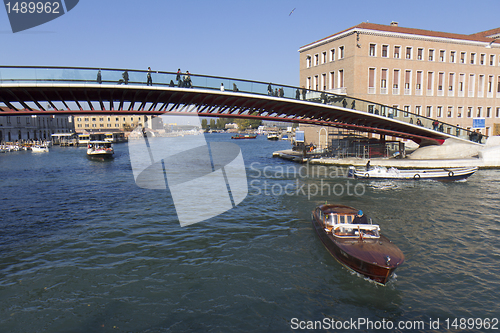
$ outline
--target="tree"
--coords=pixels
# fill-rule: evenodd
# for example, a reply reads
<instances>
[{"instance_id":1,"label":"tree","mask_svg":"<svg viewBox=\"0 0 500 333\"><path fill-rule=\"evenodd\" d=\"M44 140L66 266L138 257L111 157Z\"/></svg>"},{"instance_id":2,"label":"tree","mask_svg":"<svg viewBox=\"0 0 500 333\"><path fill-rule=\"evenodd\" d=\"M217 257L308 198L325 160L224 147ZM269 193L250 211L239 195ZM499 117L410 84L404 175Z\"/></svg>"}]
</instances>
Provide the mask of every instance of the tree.
<instances>
[{"instance_id":1,"label":"tree","mask_svg":"<svg viewBox=\"0 0 500 333\"><path fill-rule=\"evenodd\" d=\"M214 119L212 119L214 118L210 119L210 129L213 130L217 128L216 125L216 123Z\"/></svg>"},{"instance_id":2,"label":"tree","mask_svg":"<svg viewBox=\"0 0 500 333\"><path fill-rule=\"evenodd\" d=\"M203 130L204 128L204 130L208 128L208 123L207 118L206 120L205 118L201 120L201 126Z\"/></svg>"},{"instance_id":3,"label":"tree","mask_svg":"<svg viewBox=\"0 0 500 333\"><path fill-rule=\"evenodd\" d=\"M259 127L261 125L262 121L263 120L257 119L236 119L235 122L238 125L238 129L241 131L248 129L255 128Z\"/></svg>"}]
</instances>

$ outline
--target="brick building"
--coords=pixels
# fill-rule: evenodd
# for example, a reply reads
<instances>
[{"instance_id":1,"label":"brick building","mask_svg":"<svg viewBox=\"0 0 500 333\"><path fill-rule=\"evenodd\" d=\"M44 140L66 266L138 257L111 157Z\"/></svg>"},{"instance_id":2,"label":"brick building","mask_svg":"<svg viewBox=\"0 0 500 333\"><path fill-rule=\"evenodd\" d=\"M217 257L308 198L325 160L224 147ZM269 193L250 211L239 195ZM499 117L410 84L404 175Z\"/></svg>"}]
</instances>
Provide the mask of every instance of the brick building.
<instances>
[{"instance_id":1,"label":"brick building","mask_svg":"<svg viewBox=\"0 0 500 333\"><path fill-rule=\"evenodd\" d=\"M383 104L401 110L436 119L441 122L472 129L474 118L484 119L485 126L479 130L486 135L500 135L500 28L467 35L400 27L396 22L389 25L362 23L350 28L304 46L299 49L300 57L300 85L308 89L337 93L344 93L348 96Z\"/></svg>"}]
</instances>

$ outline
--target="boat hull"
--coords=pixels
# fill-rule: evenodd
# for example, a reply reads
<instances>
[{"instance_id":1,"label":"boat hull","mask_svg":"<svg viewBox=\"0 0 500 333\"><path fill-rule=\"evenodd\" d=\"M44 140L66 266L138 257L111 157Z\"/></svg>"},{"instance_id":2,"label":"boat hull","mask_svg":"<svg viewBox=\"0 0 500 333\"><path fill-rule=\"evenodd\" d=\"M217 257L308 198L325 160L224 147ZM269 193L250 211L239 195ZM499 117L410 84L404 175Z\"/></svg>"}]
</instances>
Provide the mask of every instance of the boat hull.
<instances>
[{"instance_id":1,"label":"boat hull","mask_svg":"<svg viewBox=\"0 0 500 333\"><path fill-rule=\"evenodd\" d=\"M390 170L386 172L379 172L378 169L368 170L370 171L355 170L351 173L354 178L365 179L389 179L412 180L428 180L449 181L453 181L466 179L475 173L479 169L476 167L471 168L456 168L434 169L404 170L397 170L397 172L390 172Z\"/></svg>"},{"instance_id":2,"label":"boat hull","mask_svg":"<svg viewBox=\"0 0 500 333\"><path fill-rule=\"evenodd\" d=\"M232 136L231 139L254 139L258 136L256 135L235 135L237 136Z\"/></svg>"},{"instance_id":3,"label":"boat hull","mask_svg":"<svg viewBox=\"0 0 500 333\"><path fill-rule=\"evenodd\" d=\"M113 153L87 153L87 157L89 158L104 159L110 159L114 158Z\"/></svg>"},{"instance_id":4,"label":"boat hull","mask_svg":"<svg viewBox=\"0 0 500 333\"><path fill-rule=\"evenodd\" d=\"M325 231L323 224L319 220L317 214L313 211L312 223L319 238L325 247L338 262L347 268L369 278L378 284L385 285L389 280L395 271L404 261L404 256L400 249L395 245L386 237L382 235L377 239L340 239ZM392 260L387 262L388 255Z\"/></svg>"}]
</instances>

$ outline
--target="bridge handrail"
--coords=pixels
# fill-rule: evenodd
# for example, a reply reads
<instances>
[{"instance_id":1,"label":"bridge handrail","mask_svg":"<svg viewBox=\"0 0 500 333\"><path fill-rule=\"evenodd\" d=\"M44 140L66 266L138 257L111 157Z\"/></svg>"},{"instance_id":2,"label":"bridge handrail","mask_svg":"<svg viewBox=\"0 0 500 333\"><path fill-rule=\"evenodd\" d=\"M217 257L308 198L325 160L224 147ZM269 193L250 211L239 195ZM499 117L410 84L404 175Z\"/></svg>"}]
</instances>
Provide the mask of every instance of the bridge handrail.
<instances>
[{"instance_id":1,"label":"bridge handrail","mask_svg":"<svg viewBox=\"0 0 500 333\"><path fill-rule=\"evenodd\" d=\"M216 90L221 88L219 84L224 84L224 90L233 91L263 95L270 95L285 98L303 100L325 104L336 105L351 109L367 112L417 125L419 120L421 126L441 131L454 136L472 138L473 131L408 111L403 110L371 101L350 97L346 95L314 90L293 86L268 82L189 73L189 79L192 87ZM140 70L136 69L102 68L94 67L39 66L38 66L0 66L0 82L38 82L43 81L56 82L86 82L97 83L97 72L101 72L101 84L126 84L122 75L126 70L129 76L128 84L147 84L147 75L151 73L152 84L167 86L171 85L178 86L184 79L186 72L180 73L181 81L177 81L178 72ZM64 71L73 71L73 77L65 77ZM60 75L50 77L50 73L42 73L48 71L55 75L57 71L61 71ZM200 84L205 80L204 85ZM138 75L143 75L140 79ZM437 121L438 126L434 126Z\"/></svg>"}]
</instances>

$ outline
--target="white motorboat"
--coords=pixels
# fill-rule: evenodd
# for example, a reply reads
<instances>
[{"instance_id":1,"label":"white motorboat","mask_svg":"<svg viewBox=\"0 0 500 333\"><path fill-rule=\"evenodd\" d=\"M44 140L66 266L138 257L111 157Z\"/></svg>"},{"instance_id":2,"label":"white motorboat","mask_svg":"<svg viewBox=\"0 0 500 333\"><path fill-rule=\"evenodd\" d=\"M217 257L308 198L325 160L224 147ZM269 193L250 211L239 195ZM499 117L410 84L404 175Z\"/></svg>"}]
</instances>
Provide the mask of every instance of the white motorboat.
<instances>
[{"instance_id":1,"label":"white motorboat","mask_svg":"<svg viewBox=\"0 0 500 333\"><path fill-rule=\"evenodd\" d=\"M112 146L112 143L107 141L90 141L87 146L87 156L91 158L100 158L102 159L113 158L114 150Z\"/></svg>"},{"instance_id":2,"label":"white motorboat","mask_svg":"<svg viewBox=\"0 0 500 333\"><path fill-rule=\"evenodd\" d=\"M478 170L478 167L458 167L450 168L428 169L403 169L379 167L372 167L368 169L370 170L356 169L352 165L349 169L348 176L351 177L365 179L393 179L412 180L427 179L445 181L453 181L467 178L473 174Z\"/></svg>"},{"instance_id":3,"label":"white motorboat","mask_svg":"<svg viewBox=\"0 0 500 333\"><path fill-rule=\"evenodd\" d=\"M40 146L36 145L38 146L32 146L31 148L32 152L49 152L49 148L47 146L43 145L44 146Z\"/></svg>"}]
</instances>

